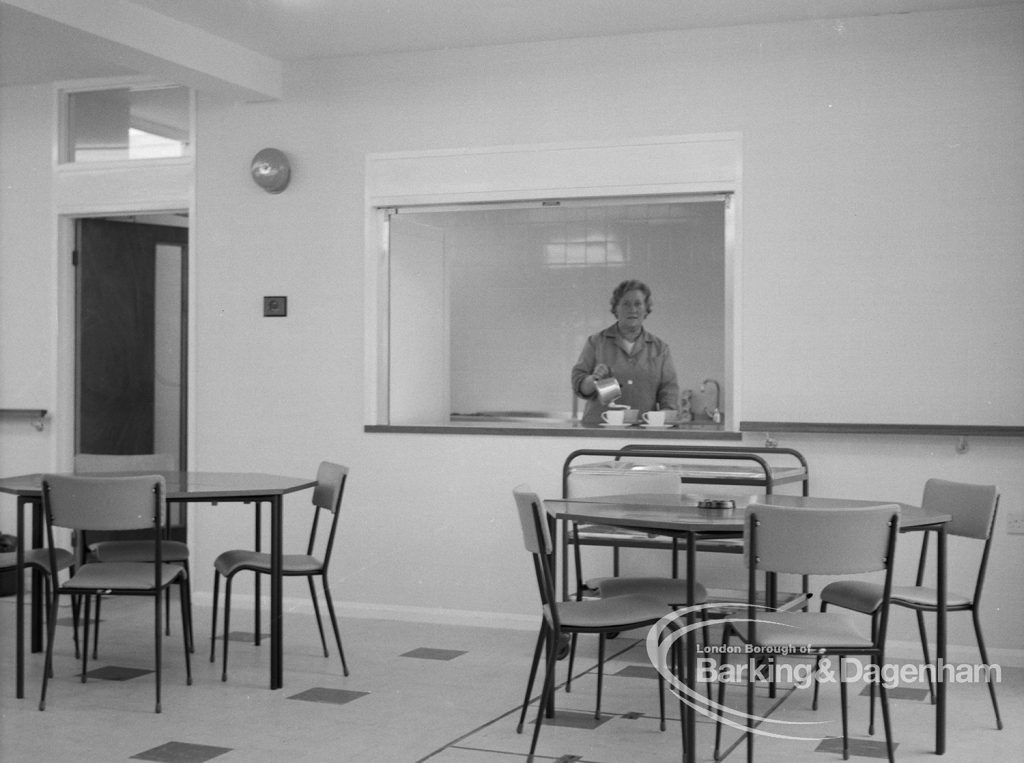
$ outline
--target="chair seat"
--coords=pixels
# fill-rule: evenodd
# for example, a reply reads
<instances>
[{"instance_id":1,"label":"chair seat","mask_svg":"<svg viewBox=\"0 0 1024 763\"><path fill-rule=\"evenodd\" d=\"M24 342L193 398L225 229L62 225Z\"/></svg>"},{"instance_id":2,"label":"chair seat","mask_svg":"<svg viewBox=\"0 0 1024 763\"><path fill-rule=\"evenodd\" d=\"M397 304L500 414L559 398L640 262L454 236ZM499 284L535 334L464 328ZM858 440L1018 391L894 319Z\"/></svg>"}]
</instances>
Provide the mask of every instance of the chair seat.
<instances>
[{"instance_id":1,"label":"chair seat","mask_svg":"<svg viewBox=\"0 0 1024 763\"><path fill-rule=\"evenodd\" d=\"M84 591L91 592L110 590L130 591L128 590L147 591L154 590L154 565L150 562L107 562L82 565L60 589L64 592ZM162 565L160 588L168 585L186 574L184 568L176 565Z\"/></svg>"},{"instance_id":2,"label":"chair seat","mask_svg":"<svg viewBox=\"0 0 1024 763\"><path fill-rule=\"evenodd\" d=\"M104 563L115 562L148 562L153 560L154 554L154 543L149 540L127 540L123 541L104 541L89 545L96 560ZM187 561L191 555L187 543L171 540L162 540L161 545L161 557L164 562L178 562Z\"/></svg>"},{"instance_id":3,"label":"chair seat","mask_svg":"<svg viewBox=\"0 0 1024 763\"><path fill-rule=\"evenodd\" d=\"M891 600L893 604L929 609L938 609L938 589L926 587L905 586L903 587L893 587L891 594ZM969 608L972 602L970 598L959 593L947 591L947 609Z\"/></svg>"},{"instance_id":4,"label":"chair seat","mask_svg":"<svg viewBox=\"0 0 1024 763\"><path fill-rule=\"evenodd\" d=\"M219 555L214 562L215 569L222 575L229 576L241 570L246 570L269 574L271 570L271 558L269 553L237 549L225 552ZM307 575L321 571L323 566L321 561L315 557L307 555L282 555L282 575Z\"/></svg>"},{"instance_id":5,"label":"chair seat","mask_svg":"<svg viewBox=\"0 0 1024 763\"><path fill-rule=\"evenodd\" d=\"M863 617L851 613L767 612L757 615L757 644L765 647L798 646L860 648L872 648L874 641Z\"/></svg>"},{"instance_id":6,"label":"chair seat","mask_svg":"<svg viewBox=\"0 0 1024 763\"><path fill-rule=\"evenodd\" d=\"M882 602L883 589L880 584L862 581L839 581L828 585L823 588L820 595L822 601L866 614L874 613ZM938 606L938 593L936 588L908 586L893 587L891 591L891 604L917 608L934 609ZM969 597L953 592L947 592L947 609L968 608L972 602Z\"/></svg>"},{"instance_id":7,"label":"chair seat","mask_svg":"<svg viewBox=\"0 0 1024 763\"><path fill-rule=\"evenodd\" d=\"M50 572L50 565L49 552L45 549L26 549L24 553L24 565L37 567ZM58 570L66 569L74 565L74 556L70 551L58 548L55 553ZM17 552L2 552L0 556L0 570L15 569L17 565Z\"/></svg>"},{"instance_id":8,"label":"chair seat","mask_svg":"<svg viewBox=\"0 0 1024 763\"><path fill-rule=\"evenodd\" d=\"M602 598L607 598L625 595L640 595L656 599L673 607L677 607L701 603L707 600L707 591L700 582L694 582L694 602L687 602L688 586L686 579L663 577L611 577L590 580L587 585L598 590Z\"/></svg>"},{"instance_id":9,"label":"chair seat","mask_svg":"<svg viewBox=\"0 0 1024 763\"><path fill-rule=\"evenodd\" d=\"M571 601L558 603L558 614L563 628L589 630L626 630L656 621L671 611L663 600L645 596L615 596L615 597L577 602ZM545 606L545 616L550 618L550 608Z\"/></svg>"},{"instance_id":10,"label":"chair seat","mask_svg":"<svg viewBox=\"0 0 1024 763\"><path fill-rule=\"evenodd\" d=\"M884 593L883 585L871 582L848 580L844 580L827 584L820 593L820 599L827 604L832 604L865 614L874 614L882 604Z\"/></svg>"}]
</instances>

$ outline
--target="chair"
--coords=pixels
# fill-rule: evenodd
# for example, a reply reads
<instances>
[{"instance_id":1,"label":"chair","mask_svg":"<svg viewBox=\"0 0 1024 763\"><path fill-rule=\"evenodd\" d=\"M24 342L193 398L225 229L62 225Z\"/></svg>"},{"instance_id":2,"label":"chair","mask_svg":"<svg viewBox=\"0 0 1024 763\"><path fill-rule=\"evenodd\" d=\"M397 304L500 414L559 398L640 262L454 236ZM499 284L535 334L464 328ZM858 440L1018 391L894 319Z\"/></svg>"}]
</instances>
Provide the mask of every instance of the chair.
<instances>
[{"instance_id":1,"label":"chair","mask_svg":"<svg viewBox=\"0 0 1024 763\"><path fill-rule=\"evenodd\" d=\"M869 657L876 674L883 664L894 554L899 522L899 507L894 504L841 509L829 508L794 508L752 504L748 509L745 530L748 589L747 626L739 626L730 619L725 622L722 662L727 662L729 638L734 634L747 643L752 664L757 654L771 663L773 653L838 655L840 676L845 656L858 655ZM866 633L862 619L852 613L768 611L758 605L758 574L792 573L802 575L847 575L878 571L885 571L875 626ZM747 740L748 760L754 760L754 681L750 670L747 685ZM894 759L887 694L884 683L879 683L888 758ZM840 679L844 760L849 756L846 683ZM716 723L715 758L719 758L721 716ZM719 704L724 704L725 682L719 684Z\"/></svg>"},{"instance_id":2,"label":"chair","mask_svg":"<svg viewBox=\"0 0 1024 763\"><path fill-rule=\"evenodd\" d=\"M165 510L165 482L161 475L145 475L118 477L43 475L42 494L53 595L48 618L48 641L39 710L44 710L49 676L52 670L57 608L60 595L81 596L85 599L81 681L86 682L88 657L88 632L91 597L102 595L150 596L154 601L154 620L156 712L161 712L161 594L172 584L178 584L180 591L182 626L188 685L192 683L188 638L191 616L186 570L182 566L165 564L161 555L162 517ZM54 543L54 530L57 526L77 532L115 530L150 530L153 559L148 562L94 562L80 565L63 585L57 579L58 551Z\"/></svg>"},{"instance_id":3,"label":"chair","mask_svg":"<svg viewBox=\"0 0 1024 763\"><path fill-rule=\"evenodd\" d=\"M75 472L80 474L132 472L156 472L171 471L176 467L173 455L169 453L143 454L102 454L80 453L75 456ZM131 537L138 533L100 533L100 540L85 540L93 562L151 562L152 545L149 541ZM189 563L190 555L189 546L185 542L164 538L161 545L163 562L183 565L190 577ZM97 597L93 659L97 658L100 603ZM165 602L165 619L166 633L170 636L170 601L169 589ZM172 526L169 506L163 523L165 532ZM190 631L188 635L190 648L194 653L194 637Z\"/></svg>"},{"instance_id":4,"label":"chair","mask_svg":"<svg viewBox=\"0 0 1024 763\"><path fill-rule=\"evenodd\" d=\"M52 581L50 553L47 549L25 549L23 560L23 569L31 569L41 574L44 586L44 604L46 616L50 616L50 604L52 596ZM72 569L75 565L75 559L72 552L63 548L57 548L55 552L55 561L58 572L68 569ZM0 552L0 572L9 572L17 569L17 552ZM73 610L74 624L75 656L79 657L78 625L78 610L76 606Z\"/></svg>"},{"instance_id":5,"label":"chair","mask_svg":"<svg viewBox=\"0 0 1024 763\"><path fill-rule=\"evenodd\" d=\"M563 634L593 633L599 635L597 707L594 718L600 718L600 701L604 662L605 638L609 634L653 625L672 610L661 599L635 595L626 595L592 600L560 602L556 594L554 570L552 566L553 546L547 517L539 497L522 484L513 490L526 549L532 554L543 614L517 729L521 733L542 650L546 654L545 673L538 705L538 712L529 754L534 755L544 714L553 712L554 679L557 660L557 646ZM664 697L661 693L662 724L664 728ZM662 687L662 680L659 674L659 694Z\"/></svg>"},{"instance_id":6,"label":"chair","mask_svg":"<svg viewBox=\"0 0 1024 763\"><path fill-rule=\"evenodd\" d=\"M573 522L570 532L576 575L576 601L582 600L585 593L591 593L603 598L626 595L652 596L672 608L702 603L707 600L706 588L698 581L694 582L694 602L688 602L688 584L686 579L678 576L677 553L680 545L676 539L653 539L649 534L591 525L583 526ZM631 540L644 548L669 548L672 552L672 576L619 576L619 545L613 545L614 563L614 576L584 579L580 540L586 535L591 538L603 536L613 541L619 539L627 546ZM624 475L600 475L593 479L572 479L573 475L566 476L565 485L567 497L581 497L622 493L652 493L674 495L682 495L682 484L676 473L651 471ZM570 691L576 644L575 633L570 639L566 691ZM614 637L615 633L607 633L606 638Z\"/></svg>"},{"instance_id":7,"label":"chair","mask_svg":"<svg viewBox=\"0 0 1024 763\"><path fill-rule=\"evenodd\" d=\"M981 555L972 595L947 591L947 612L966 611L971 613L980 654L984 665L989 663L980 623L979 610L999 499L997 486L954 482L930 478L926 483L921 506L928 511L951 515L952 519L947 528L947 534L982 542ZM930 663L924 613L938 611L937 589L924 586L929 538L925 533L914 586L893 586L891 604L915 610L925 663ZM873 615L881 594L881 586L871 581L838 581L827 586L821 591L822 611L830 604ZM994 685L989 673L988 686L998 729L1003 728ZM935 700L933 683L928 680L932 704Z\"/></svg>"},{"instance_id":8,"label":"chair","mask_svg":"<svg viewBox=\"0 0 1024 763\"><path fill-rule=\"evenodd\" d=\"M320 577L342 665L344 676L349 676L328 579L328 569L340 513L340 507L348 473L348 467L324 461L319 466L312 498L314 513L306 553L299 555L282 555L283 576L307 578L325 658L329 655L313 578ZM247 571L267 575L271 573L271 554L237 549L224 552L215 558L210 662L214 662L219 584L222 575L225 579L222 682L227 680L231 588L233 576L237 573ZM322 559L314 556L318 543L318 531L322 511L331 515L323 546Z\"/></svg>"}]
</instances>

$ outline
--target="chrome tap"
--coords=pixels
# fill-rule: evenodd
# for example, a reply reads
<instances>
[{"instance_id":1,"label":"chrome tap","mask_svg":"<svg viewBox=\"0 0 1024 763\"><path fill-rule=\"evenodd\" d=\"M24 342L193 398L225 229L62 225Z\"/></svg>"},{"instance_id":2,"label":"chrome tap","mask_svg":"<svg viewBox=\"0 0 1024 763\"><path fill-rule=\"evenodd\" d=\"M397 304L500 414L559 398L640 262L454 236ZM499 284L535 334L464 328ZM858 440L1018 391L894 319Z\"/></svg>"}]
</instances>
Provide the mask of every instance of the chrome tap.
<instances>
[{"instance_id":1,"label":"chrome tap","mask_svg":"<svg viewBox=\"0 0 1024 763\"><path fill-rule=\"evenodd\" d=\"M715 388L715 401L713 410L709 410L706 405L703 412L715 423L718 424L722 423L723 414L720 408L720 397L721 391L719 382L711 378L703 380L700 390L704 394L706 387L709 383L714 384Z\"/></svg>"}]
</instances>

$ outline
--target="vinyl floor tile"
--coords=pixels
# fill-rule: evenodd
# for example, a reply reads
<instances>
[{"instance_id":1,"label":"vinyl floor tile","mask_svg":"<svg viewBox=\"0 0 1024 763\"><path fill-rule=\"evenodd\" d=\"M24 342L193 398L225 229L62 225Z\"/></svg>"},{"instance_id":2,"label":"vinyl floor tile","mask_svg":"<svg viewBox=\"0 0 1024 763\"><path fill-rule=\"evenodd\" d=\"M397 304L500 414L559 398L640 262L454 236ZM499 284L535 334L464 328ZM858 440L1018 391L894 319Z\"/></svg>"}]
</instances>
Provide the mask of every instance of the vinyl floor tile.
<instances>
[{"instance_id":1,"label":"vinyl floor tile","mask_svg":"<svg viewBox=\"0 0 1024 763\"><path fill-rule=\"evenodd\" d=\"M74 658L70 624L59 626L46 712L37 709L44 656L29 654L26 665L26 699L14 699L14 599L0 597L0 759L5 763L34 763L38 761L197 760L210 758L157 757L208 751L218 763L300 763L339 760L416 763L525 763L536 716L539 677L521 734L516 729L537 632L346 617L342 606L340 627L352 675L344 676L336 653L324 658L313 614L290 609L285 622L285 689L268 690L269 642L253 645L251 635L232 645L227 682L220 681L220 659L209 662L210 609L195 607L194 685L186 685L179 622L175 621L163 647L162 713L154 713L151 609L135 599L105 599L98 660L89 662L90 671L127 668L140 674L131 680L79 680L80 662ZM595 724L597 638L580 637L571 692L565 692L567 660L557 663L556 720L542 725L536 760L588 763L677 763L681 757L680 706L666 690L667 729L660 729L656 675L647 662L643 642L625 634L608 643L600 722ZM986 686L951 685L946 760L1016 760L1024 743L1024 670L1007 668L997 689L1006 729L996 732ZM757 763L839 759L835 752L815 751L824 739L823 751L841 734L837 687L822 685L818 711L811 710L810 690L783 686L774 700L759 686L756 709L774 719L811 724L804 740L757 737ZM908 699L892 701L893 725L899 761L934 761L934 709L918 686L907 686ZM851 686L850 711L854 755L866 759L884 743L879 719L875 737L867 736L867 701ZM697 724L698 761L711 761L716 727L702 716ZM740 730L727 728L724 736L728 762L746 758ZM744 704L742 687L730 687L726 699L732 708Z\"/></svg>"}]
</instances>

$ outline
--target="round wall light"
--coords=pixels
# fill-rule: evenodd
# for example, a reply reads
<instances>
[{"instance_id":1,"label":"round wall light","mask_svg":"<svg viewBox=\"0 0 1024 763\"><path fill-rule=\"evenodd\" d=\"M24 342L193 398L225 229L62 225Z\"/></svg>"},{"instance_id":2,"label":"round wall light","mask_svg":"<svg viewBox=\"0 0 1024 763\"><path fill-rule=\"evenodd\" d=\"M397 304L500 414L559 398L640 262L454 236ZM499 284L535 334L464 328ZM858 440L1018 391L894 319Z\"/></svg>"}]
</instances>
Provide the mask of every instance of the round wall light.
<instances>
[{"instance_id":1,"label":"round wall light","mask_svg":"<svg viewBox=\"0 0 1024 763\"><path fill-rule=\"evenodd\" d=\"M284 191L290 180L290 164L286 155L280 150L273 148L266 148L256 153L251 162L251 174L255 182L267 192L275 194Z\"/></svg>"}]
</instances>

